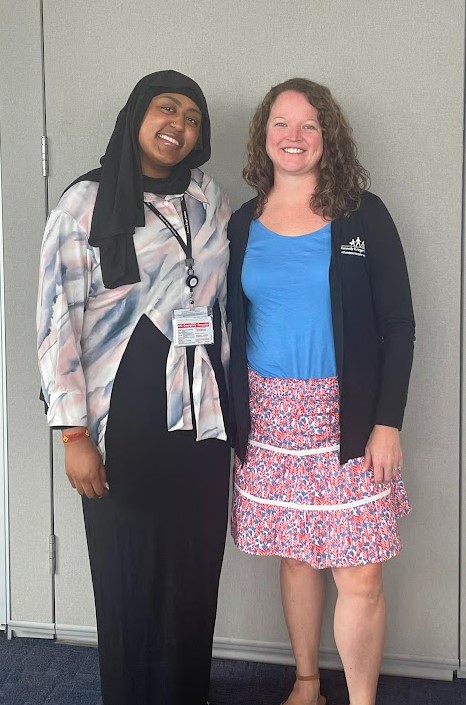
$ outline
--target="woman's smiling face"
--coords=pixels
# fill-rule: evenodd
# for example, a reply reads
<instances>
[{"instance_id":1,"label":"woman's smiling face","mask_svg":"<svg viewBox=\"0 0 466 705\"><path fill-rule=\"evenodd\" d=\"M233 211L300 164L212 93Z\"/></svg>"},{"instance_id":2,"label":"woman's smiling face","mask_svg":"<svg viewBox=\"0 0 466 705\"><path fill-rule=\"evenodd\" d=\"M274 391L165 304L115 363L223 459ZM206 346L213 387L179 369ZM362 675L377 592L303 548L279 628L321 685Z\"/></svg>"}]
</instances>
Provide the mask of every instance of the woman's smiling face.
<instances>
[{"instance_id":1,"label":"woman's smiling face","mask_svg":"<svg viewBox=\"0 0 466 705\"><path fill-rule=\"evenodd\" d=\"M305 95L296 91L286 91L279 94L272 106L266 128L266 151L274 166L274 171L284 174L297 175L318 174L319 165L323 152L323 136L316 108L309 103Z\"/></svg>"},{"instance_id":2,"label":"woman's smiling face","mask_svg":"<svg viewBox=\"0 0 466 705\"><path fill-rule=\"evenodd\" d=\"M155 178L166 178L170 173L172 168L183 160L194 148L198 140L202 118L202 114L195 102L185 95L174 93L162 93L152 98L142 121L138 138L142 173L147 176Z\"/></svg>"}]
</instances>

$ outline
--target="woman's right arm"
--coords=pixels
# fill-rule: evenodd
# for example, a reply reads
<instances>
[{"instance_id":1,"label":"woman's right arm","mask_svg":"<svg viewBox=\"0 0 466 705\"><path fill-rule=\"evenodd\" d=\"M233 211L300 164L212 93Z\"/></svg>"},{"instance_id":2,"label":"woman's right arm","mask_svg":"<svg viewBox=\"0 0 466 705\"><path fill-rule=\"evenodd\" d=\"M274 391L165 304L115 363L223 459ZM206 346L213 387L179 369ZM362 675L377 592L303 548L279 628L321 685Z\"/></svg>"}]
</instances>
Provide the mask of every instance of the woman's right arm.
<instances>
[{"instance_id":1,"label":"woman's right arm","mask_svg":"<svg viewBox=\"0 0 466 705\"><path fill-rule=\"evenodd\" d=\"M66 432L87 426L86 383L81 360L81 342L85 308L91 285L91 274L94 261L92 248L88 244L87 235L74 218L65 212L56 210L51 213L45 231L41 251L37 310L38 354L43 395L48 406L47 423L53 427L69 427ZM83 437L66 446L65 457L66 471L71 484L81 493L89 497L103 496L106 491L105 471L100 454L89 437Z\"/></svg>"}]
</instances>

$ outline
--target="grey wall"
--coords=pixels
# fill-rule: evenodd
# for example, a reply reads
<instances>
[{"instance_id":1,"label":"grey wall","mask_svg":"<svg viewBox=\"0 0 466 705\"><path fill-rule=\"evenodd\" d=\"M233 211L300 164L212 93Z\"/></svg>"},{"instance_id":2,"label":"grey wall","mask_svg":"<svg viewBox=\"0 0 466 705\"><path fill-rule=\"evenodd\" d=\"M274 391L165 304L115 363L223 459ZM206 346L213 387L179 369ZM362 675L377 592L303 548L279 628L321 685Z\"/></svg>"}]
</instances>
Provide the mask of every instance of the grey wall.
<instances>
[{"instance_id":1,"label":"grey wall","mask_svg":"<svg viewBox=\"0 0 466 705\"><path fill-rule=\"evenodd\" d=\"M48 571L48 537L50 533L50 500L48 435L38 400L39 378L33 353L35 345L35 293L37 289L37 266L40 244L39 234L45 219L44 180L41 175L42 104L41 85L41 48L38 0L25 3L3 2L0 8L0 134L2 142L2 170L5 283L8 439L8 460L10 503L10 542L11 618L42 623L52 623L52 583Z\"/></svg>"},{"instance_id":2,"label":"grey wall","mask_svg":"<svg viewBox=\"0 0 466 705\"><path fill-rule=\"evenodd\" d=\"M384 199L401 232L410 270L418 328L416 355L404 432L405 474L415 512L401 524L406 550L386 567L387 598L390 610L385 669L393 668L393 660L451 668L458 662L459 572L459 463L461 244L464 72L464 4L462 0L342 1L294 0L274 4L267 0L186 4L183 0L169 3L139 2L137 12L130 3L44 1L48 125L51 151L50 202L54 204L62 188L78 174L92 168L103 151L116 114L136 80L147 72L171 66L190 74L200 82L208 98L213 126L213 157L208 167L237 206L250 194L240 177L249 118L258 101L273 83L300 74L329 85L347 112L359 145L361 161L371 170L374 191ZM37 259L43 221L43 186L40 174L41 105L38 0L27 3L4 0L0 9L0 125L3 150L7 336L12 602L13 621L51 621L51 588L46 559L50 497L48 490L48 436L38 404L33 325ZM287 638L279 601L276 561L241 555L228 544L216 633L220 649L245 650L251 656L285 659ZM61 456L56 450L54 493L58 539L57 624L86 627L94 624L79 505L60 472ZM332 654L331 590L323 642L324 653Z\"/></svg>"}]
</instances>

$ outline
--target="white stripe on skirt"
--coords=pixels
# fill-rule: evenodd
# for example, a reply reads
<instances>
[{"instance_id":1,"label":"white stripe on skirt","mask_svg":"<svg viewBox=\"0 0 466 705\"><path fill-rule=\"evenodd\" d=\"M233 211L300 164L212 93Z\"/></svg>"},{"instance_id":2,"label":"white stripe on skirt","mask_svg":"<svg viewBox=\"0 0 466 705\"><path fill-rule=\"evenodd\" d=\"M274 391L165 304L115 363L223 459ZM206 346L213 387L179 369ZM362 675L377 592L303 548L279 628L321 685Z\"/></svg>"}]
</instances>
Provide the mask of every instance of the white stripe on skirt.
<instances>
[{"instance_id":1,"label":"white stripe on skirt","mask_svg":"<svg viewBox=\"0 0 466 705\"><path fill-rule=\"evenodd\" d=\"M353 508L373 502L387 496L391 493L391 486L377 494L350 502L338 504L330 505L323 504L319 505L306 504L261 498L251 494L243 490L235 482L235 488L237 492L251 501L261 504L263 504L306 511L335 511Z\"/></svg>"},{"instance_id":2,"label":"white stripe on skirt","mask_svg":"<svg viewBox=\"0 0 466 705\"><path fill-rule=\"evenodd\" d=\"M249 440L248 443L253 446L279 453L297 456L300 457L304 456L321 454L329 452L338 451L340 447L339 444L335 445L315 448L311 449L295 450L278 447L256 441Z\"/></svg>"}]
</instances>

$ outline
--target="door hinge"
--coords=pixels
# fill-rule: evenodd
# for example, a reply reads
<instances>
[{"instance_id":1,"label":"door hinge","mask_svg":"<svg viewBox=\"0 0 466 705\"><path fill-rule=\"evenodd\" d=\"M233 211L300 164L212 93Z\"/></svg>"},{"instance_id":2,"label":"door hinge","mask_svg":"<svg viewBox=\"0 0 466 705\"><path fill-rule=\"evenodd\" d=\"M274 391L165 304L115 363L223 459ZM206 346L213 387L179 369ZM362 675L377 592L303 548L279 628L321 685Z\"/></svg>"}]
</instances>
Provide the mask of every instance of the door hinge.
<instances>
[{"instance_id":1,"label":"door hinge","mask_svg":"<svg viewBox=\"0 0 466 705\"><path fill-rule=\"evenodd\" d=\"M45 178L49 176L49 165L48 142L48 136L42 136L41 141L41 146L42 168L42 174Z\"/></svg>"},{"instance_id":2,"label":"door hinge","mask_svg":"<svg viewBox=\"0 0 466 705\"><path fill-rule=\"evenodd\" d=\"M49 536L49 574L54 575L56 571L56 536L53 534Z\"/></svg>"}]
</instances>

